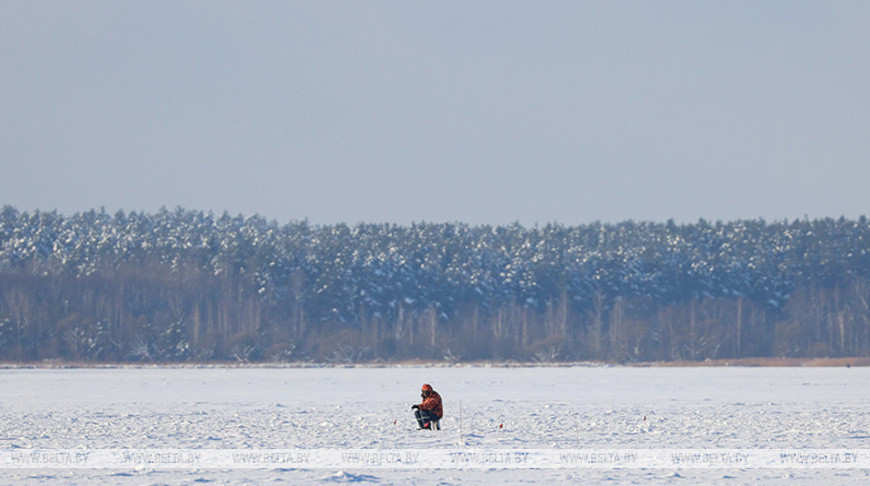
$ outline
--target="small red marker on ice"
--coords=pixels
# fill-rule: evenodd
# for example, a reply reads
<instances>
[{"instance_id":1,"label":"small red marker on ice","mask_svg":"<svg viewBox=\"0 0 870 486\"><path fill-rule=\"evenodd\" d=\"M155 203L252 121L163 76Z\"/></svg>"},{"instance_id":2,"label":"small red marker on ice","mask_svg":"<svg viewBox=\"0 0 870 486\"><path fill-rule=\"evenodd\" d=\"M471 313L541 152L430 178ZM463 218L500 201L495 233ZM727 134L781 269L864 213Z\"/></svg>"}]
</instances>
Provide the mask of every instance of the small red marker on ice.
<instances>
[{"instance_id":1,"label":"small red marker on ice","mask_svg":"<svg viewBox=\"0 0 870 486\"><path fill-rule=\"evenodd\" d=\"M503 428L503 424L500 424L499 427L500 429Z\"/></svg>"}]
</instances>

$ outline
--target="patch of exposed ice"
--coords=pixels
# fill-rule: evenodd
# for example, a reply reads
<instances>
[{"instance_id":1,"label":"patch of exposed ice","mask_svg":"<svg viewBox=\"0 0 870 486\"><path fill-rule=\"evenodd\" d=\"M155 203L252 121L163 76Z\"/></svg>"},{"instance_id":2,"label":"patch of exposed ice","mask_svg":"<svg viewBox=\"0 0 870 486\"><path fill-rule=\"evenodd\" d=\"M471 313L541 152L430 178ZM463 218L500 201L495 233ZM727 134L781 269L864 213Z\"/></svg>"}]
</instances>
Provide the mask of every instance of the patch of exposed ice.
<instances>
[{"instance_id":1,"label":"patch of exposed ice","mask_svg":"<svg viewBox=\"0 0 870 486\"><path fill-rule=\"evenodd\" d=\"M323 478L323 481L331 482L346 483L369 482L375 482L379 481L379 478L375 476L364 474L353 474L339 470L339 472Z\"/></svg>"}]
</instances>

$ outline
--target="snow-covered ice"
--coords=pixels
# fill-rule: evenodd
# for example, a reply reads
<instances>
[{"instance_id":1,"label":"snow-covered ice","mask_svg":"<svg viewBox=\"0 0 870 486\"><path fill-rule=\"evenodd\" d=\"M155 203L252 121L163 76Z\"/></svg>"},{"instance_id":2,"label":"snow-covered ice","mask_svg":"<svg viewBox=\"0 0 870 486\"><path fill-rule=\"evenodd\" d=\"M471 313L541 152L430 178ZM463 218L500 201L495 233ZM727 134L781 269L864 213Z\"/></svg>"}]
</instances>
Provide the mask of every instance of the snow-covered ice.
<instances>
[{"instance_id":1,"label":"snow-covered ice","mask_svg":"<svg viewBox=\"0 0 870 486\"><path fill-rule=\"evenodd\" d=\"M489 367L409 367L4 369L0 371L0 449L145 448L243 449L348 448L382 449L469 448L677 448L738 449L761 448L870 448L870 368L781 368ZM485 470L321 470L282 469L218 470L44 470L0 469L0 482L130 484L211 482L254 483L289 481L296 483L453 484L577 482L612 484L628 482L763 482L865 484L870 478L870 471L861 469L831 470L804 469L788 470L607 470ZM444 397L445 418L440 432L417 431L409 405L419 401L419 386L430 382Z\"/></svg>"}]
</instances>

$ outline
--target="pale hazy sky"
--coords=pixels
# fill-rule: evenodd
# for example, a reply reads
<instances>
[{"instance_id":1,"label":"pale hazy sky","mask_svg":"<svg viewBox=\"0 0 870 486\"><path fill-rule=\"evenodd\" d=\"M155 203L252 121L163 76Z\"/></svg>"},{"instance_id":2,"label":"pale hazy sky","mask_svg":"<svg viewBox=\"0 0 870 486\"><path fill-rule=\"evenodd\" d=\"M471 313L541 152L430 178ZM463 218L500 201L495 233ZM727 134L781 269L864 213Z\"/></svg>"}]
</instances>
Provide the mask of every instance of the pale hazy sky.
<instances>
[{"instance_id":1,"label":"pale hazy sky","mask_svg":"<svg viewBox=\"0 0 870 486\"><path fill-rule=\"evenodd\" d=\"M0 1L0 204L69 213L94 208L154 211L162 206L260 215L283 222L307 218L313 223L460 221L476 224L664 220L859 216L870 211L870 1L576 1L346 2Z\"/></svg>"}]
</instances>

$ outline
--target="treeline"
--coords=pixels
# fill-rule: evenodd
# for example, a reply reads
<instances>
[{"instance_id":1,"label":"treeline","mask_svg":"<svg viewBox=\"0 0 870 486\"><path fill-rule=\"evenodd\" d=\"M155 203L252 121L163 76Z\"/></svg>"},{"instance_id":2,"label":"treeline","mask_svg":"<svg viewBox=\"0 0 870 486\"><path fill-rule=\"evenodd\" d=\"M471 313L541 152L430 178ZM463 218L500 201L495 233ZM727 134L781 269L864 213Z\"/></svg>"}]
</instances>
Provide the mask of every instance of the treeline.
<instances>
[{"instance_id":1,"label":"treeline","mask_svg":"<svg viewBox=\"0 0 870 486\"><path fill-rule=\"evenodd\" d=\"M865 218L766 222L762 220L687 224L632 222L570 226L471 226L453 223L409 225L376 224L316 226L303 221L282 225L261 218L164 209L156 213L90 211L67 216L52 212L21 212L7 205L0 212L0 361L38 361L49 359L100 361L237 361L505 360L573 361L595 359L625 361L787 356L791 357L870 356L870 222Z\"/></svg>"}]
</instances>

